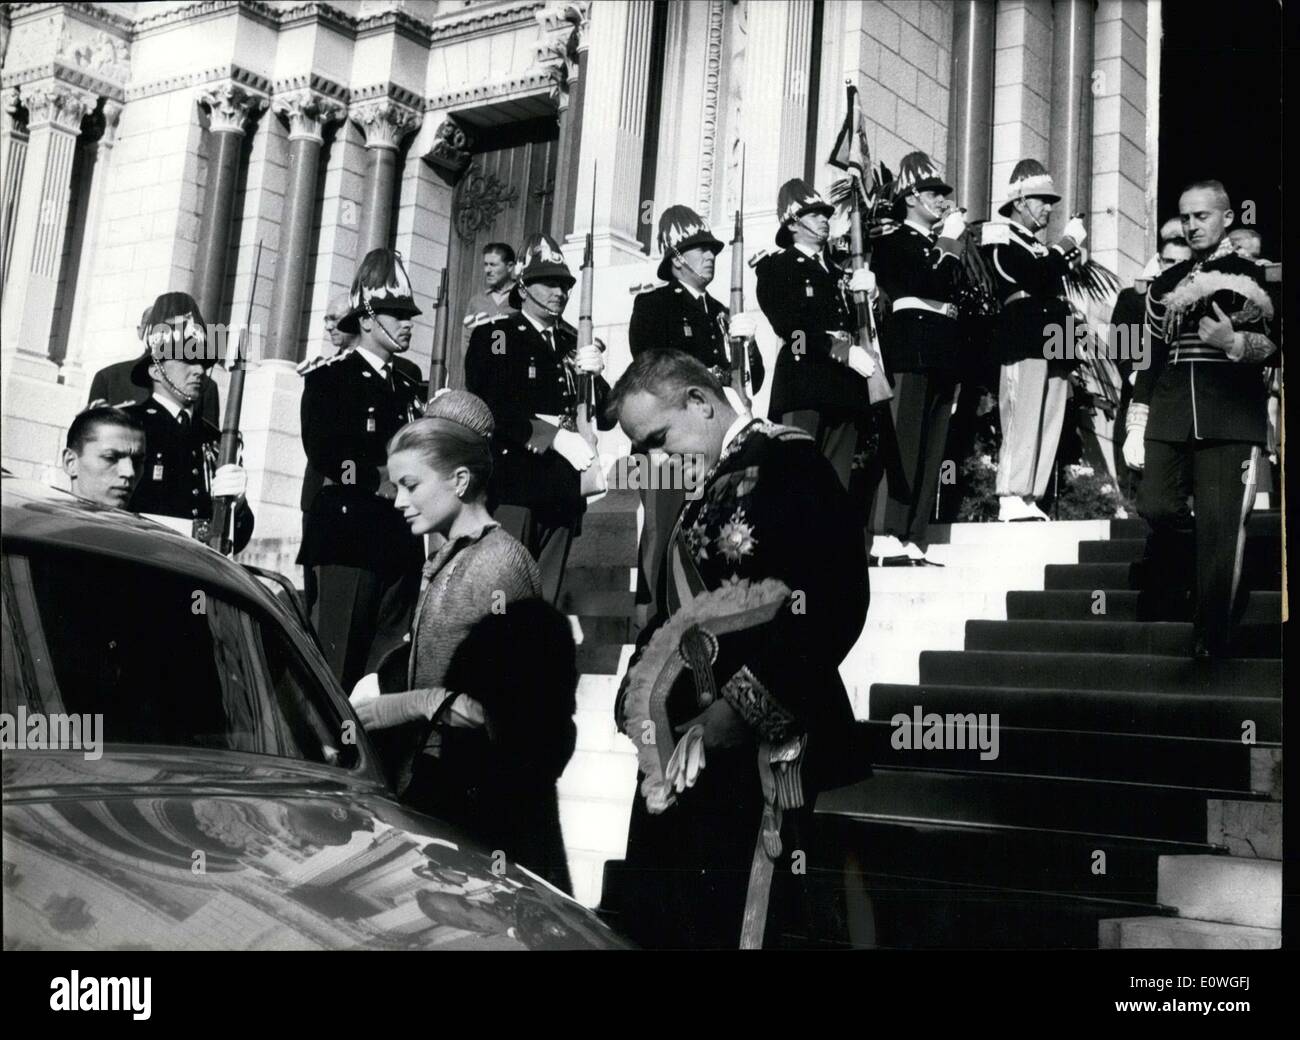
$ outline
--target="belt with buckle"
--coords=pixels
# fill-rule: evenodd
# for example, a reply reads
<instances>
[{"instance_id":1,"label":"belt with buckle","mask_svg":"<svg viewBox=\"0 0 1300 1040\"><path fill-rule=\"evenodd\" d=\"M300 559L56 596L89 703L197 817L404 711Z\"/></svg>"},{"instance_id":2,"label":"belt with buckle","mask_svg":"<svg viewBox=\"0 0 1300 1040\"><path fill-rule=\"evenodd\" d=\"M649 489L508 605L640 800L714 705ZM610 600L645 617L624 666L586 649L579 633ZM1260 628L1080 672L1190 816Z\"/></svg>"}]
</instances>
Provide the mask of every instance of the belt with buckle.
<instances>
[{"instance_id":1,"label":"belt with buckle","mask_svg":"<svg viewBox=\"0 0 1300 1040\"><path fill-rule=\"evenodd\" d=\"M892 308L895 313L906 310L919 310L953 319L958 318L958 310L955 304L914 296L907 296L896 299L893 303Z\"/></svg>"}]
</instances>

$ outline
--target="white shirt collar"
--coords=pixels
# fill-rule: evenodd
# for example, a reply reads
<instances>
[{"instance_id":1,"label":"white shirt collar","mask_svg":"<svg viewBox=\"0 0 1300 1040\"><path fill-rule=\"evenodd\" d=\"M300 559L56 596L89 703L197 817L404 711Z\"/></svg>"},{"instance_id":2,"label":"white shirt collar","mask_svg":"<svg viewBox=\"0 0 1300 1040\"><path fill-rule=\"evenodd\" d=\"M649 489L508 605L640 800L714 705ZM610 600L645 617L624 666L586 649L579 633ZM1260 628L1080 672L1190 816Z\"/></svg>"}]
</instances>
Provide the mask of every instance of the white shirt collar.
<instances>
[{"instance_id":1,"label":"white shirt collar","mask_svg":"<svg viewBox=\"0 0 1300 1040\"><path fill-rule=\"evenodd\" d=\"M354 351L359 355L375 370L377 374L384 375L386 367L390 362L362 346L357 346Z\"/></svg>"},{"instance_id":2,"label":"white shirt collar","mask_svg":"<svg viewBox=\"0 0 1300 1040\"><path fill-rule=\"evenodd\" d=\"M821 249L809 246L803 243L795 242L794 247L805 255L813 259L820 260L821 256Z\"/></svg>"},{"instance_id":3,"label":"white shirt collar","mask_svg":"<svg viewBox=\"0 0 1300 1040\"><path fill-rule=\"evenodd\" d=\"M528 313L521 309L520 313L534 328L540 334L544 335L548 329L554 329L554 325L547 326L542 324L538 320Z\"/></svg>"},{"instance_id":4,"label":"white shirt collar","mask_svg":"<svg viewBox=\"0 0 1300 1040\"><path fill-rule=\"evenodd\" d=\"M679 281L679 285L693 297L698 301L703 298L705 294L703 290L695 288L683 281Z\"/></svg>"},{"instance_id":5,"label":"white shirt collar","mask_svg":"<svg viewBox=\"0 0 1300 1040\"><path fill-rule=\"evenodd\" d=\"M171 399L160 395L156 392L152 395L152 399L163 406L173 419L177 419L181 411L184 410L192 422L193 416L191 408L182 408L182 406Z\"/></svg>"},{"instance_id":6,"label":"white shirt collar","mask_svg":"<svg viewBox=\"0 0 1300 1040\"><path fill-rule=\"evenodd\" d=\"M904 222L908 225L916 229L928 238L933 236L934 233L933 228L928 228L916 221L909 218Z\"/></svg>"}]
</instances>

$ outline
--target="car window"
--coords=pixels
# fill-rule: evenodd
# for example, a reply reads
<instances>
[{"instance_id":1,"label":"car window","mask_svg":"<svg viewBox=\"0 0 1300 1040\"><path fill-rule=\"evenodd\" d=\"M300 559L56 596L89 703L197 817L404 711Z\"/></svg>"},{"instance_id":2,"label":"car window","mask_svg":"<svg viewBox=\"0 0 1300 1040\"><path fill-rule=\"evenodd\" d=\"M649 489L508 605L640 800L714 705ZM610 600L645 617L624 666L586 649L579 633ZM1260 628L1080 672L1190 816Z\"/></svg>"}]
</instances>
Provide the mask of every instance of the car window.
<instances>
[{"instance_id":1,"label":"car window","mask_svg":"<svg viewBox=\"0 0 1300 1040\"><path fill-rule=\"evenodd\" d=\"M125 743L222 749L340 765L356 762L356 746L340 739L342 721L316 679L278 624L260 611L190 577L131 561L74 553L34 550L5 554L3 572L3 706L13 716L20 705L30 712L102 715L104 744Z\"/></svg>"}]
</instances>

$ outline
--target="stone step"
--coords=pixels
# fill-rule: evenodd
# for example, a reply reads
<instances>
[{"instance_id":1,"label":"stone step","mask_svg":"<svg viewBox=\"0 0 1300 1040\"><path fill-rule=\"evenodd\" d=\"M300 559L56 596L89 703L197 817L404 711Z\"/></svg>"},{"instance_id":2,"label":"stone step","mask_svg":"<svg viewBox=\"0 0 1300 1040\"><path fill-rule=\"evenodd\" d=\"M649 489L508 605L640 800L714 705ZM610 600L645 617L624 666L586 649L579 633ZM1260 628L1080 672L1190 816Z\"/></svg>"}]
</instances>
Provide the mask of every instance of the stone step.
<instances>
[{"instance_id":1,"label":"stone step","mask_svg":"<svg viewBox=\"0 0 1300 1040\"><path fill-rule=\"evenodd\" d=\"M1071 564L1052 564L1045 567L1044 584L1045 589L1106 589L1121 590L1143 588L1143 561L1127 562L1095 562ZM1273 558L1258 556L1244 560L1242 572L1242 587L1246 589L1277 590L1281 587L1280 555Z\"/></svg>"},{"instance_id":2,"label":"stone step","mask_svg":"<svg viewBox=\"0 0 1300 1040\"><path fill-rule=\"evenodd\" d=\"M1002 523L998 522L980 523L932 524L929 529L930 544L973 544L1031 548L1043 546L1059 547L1069 545L1076 546L1080 541L1103 539L1110 535L1110 521L1102 520Z\"/></svg>"},{"instance_id":3,"label":"stone step","mask_svg":"<svg viewBox=\"0 0 1300 1040\"><path fill-rule=\"evenodd\" d=\"M1103 949L1213 949L1220 950L1279 949L1281 945L1281 929L1270 929L1170 917L1142 917L1105 919L1099 922L1098 946Z\"/></svg>"},{"instance_id":4,"label":"stone step","mask_svg":"<svg viewBox=\"0 0 1300 1040\"><path fill-rule=\"evenodd\" d=\"M1282 751L1280 747L1251 747L1251 789L1255 793L1273 800L1280 802L1283 796Z\"/></svg>"},{"instance_id":5,"label":"stone step","mask_svg":"<svg viewBox=\"0 0 1300 1040\"><path fill-rule=\"evenodd\" d=\"M954 565L939 567L874 567L870 569L869 580L873 598L877 593L917 591L952 592L975 589L986 591L1009 591L1015 589L1040 589L1044 587L1044 564L1022 564L1017 562L998 567Z\"/></svg>"},{"instance_id":6,"label":"stone step","mask_svg":"<svg viewBox=\"0 0 1300 1040\"><path fill-rule=\"evenodd\" d=\"M876 590L873 586L868 617L885 618L916 616L932 613L936 618L963 621L969 618L1003 619L1007 617L1008 596L1017 594L1003 590L984 591L980 590L923 589L913 588Z\"/></svg>"},{"instance_id":7,"label":"stone step","mask_svg":"<svg viewBox=\"0 0 1300 1040\"><path fill-rule=\"evenodd\" d=\"M579 674L589 674L612 675L619 672L624 646L608 643L585 642L578 645L576 656Z\"/></svg>"},{"instance_id":8,"label":"stone step","mask_svg":"<svg viewBox=\"0 0 1300 1040\"><path fill-rule=\"evenodd\" d=\"M597 591L612 591L627 592L634 591L635 568L620 566L571 566L566 569L562 597L574 592Z\"/></svg>"},{"instance_id":9,"label":"stone step","mask_svg":"<svg viewBox=\"0 0 1300 1040\"><path fill-rule=\"evenodd\" d=\"M600 646L609 645L621 646L633 641L635 634L632 618L626 616L584 615L570 615L571 623L576 621L578 630L574 634L580 645Z\"/></svg>"},{"instance_id":10,"label":"stone step","mask_svg":"<svg viewBox=\"0 0 1300 1040\"><path fill-rule=\"evenodd\" d=\"M1015 651L1030 653L1049 651L1073 651L1103 654L1145 654L1190 655L1193 645L1193 632L1191 623L1116 621L1060 621L1031 619L1006 621L971 620L965 624L965 649ZM1237 656L1281 658L1281 625L1250 624L1239 626L1235 634L1234 648ZM936 644L935 649L948 649Z\"/></svg>"},{"instance_id":11,"label":"stone step","mask_svg":"<svg viewBox=\"0 0 1300 1040\"><path fill-rule=\"evenodd\" d=\"M624 589L563 588L558 605L567 614L583 617L631 618L635 612L635 593Z\"/></svg>"},{"instance_id":12,"label":"stone step","mask_svg":"<svg viewBox=\"0 0 1300 1040\"><path fill-rule=\"evenodd\" d=\"M1157 894L1160 904L1177 909L1179 917L1270 929L1281 928L1282 865L1280 861L1248 859L1229 856L1160 856Z\"/></svg>"},{"instance_id":13,"label":"stone step","mask_svg":"<svg viewBox=\"0 0 1300 1040\"><path fill-rule=\"evenodd\" d=\"M1147 541L1143 538L1126 538L1100 541L1087 541L1079 543L1077 561L1052 561L1059 562L1097 563L1106 562L1132 562L1143 558ZM1275 534L1248 533L1246 542L1245 557L1251 559L1257 555L1276 559L1280 554L1280 546Z\"/></svg>"},{"instance_id":14,"label":"stone step","mask_svg":"<svg viewBox=\"0 0 1300 1040\"><path fill-rule=\"evenodd\" d=\"M918 704L927 713L998 713L1000 726L1030 729L1138 733L1220 740L1241 740L1243 719L1251 720L1256 726L1256 739L1262 743L1281 743L1281 699L1275 696L1259 697L1101 690L1081 690L1070 688L979 687L929 684L913 685L874 684L869 693L871 719L888 720L899 712L909 716Z\"/></svg>"},{"instance_id":15,"label":"stone step","mask_svg":"<svg viewBox=\"0 0 1300 1040\"><path fill-rule=\"evenodd\" d=\"M1008 619L1031 619L1085 621L1139 621L1139 593L1132 591L1106 591L1104 598L1098 598L1091 590L1052 590L1048 591L1014 591L1007 593L1002 617ZM1247 594L1243 622L1278 623L1281 617L1281 594L1273 591L1254 591ZM971 617L990 616L971 613Z\"/></svg>"},{"instance_id":16,"label":"stone step","mask_svg":"<svg viewBox=\"0 0 1300 1040\"><path fill-rule=\"evenodd\" d=\"M1012 547L999 544L992 545L965 543L932 544L925 553L929 559L947 566L964 566L994 570L1011 566L1043 566L1053 563L1078 563L1078 543L1069 542L1038 544L1029 544Z\"/></svg>"},{"instance_id":17,"label":"stone step","mask_svg":"<svg viewBox=\"0 0 1300 1040\"><path fill-rule=\"evenodd\" d=\"M1233 856L1270 860L1282 860L1282 806L1280 802L1231 799L1212 799L1207 802L1207 841L1226 847Z\"/></svg>"},{"instance_id":18,"label":"stone step","mask_svg":"<svg viewBox=\"0 0 1300 1040\"><path fill-rule=\"evenodd\" d=\"M1000 651L926 651L920 658L920 681L925 684L1039 688L1065 682L1074 690L1120 690L1179 694L1281 696L1282 669L1280 660L1255 659L1195 659L1187 656L1119 655L1083 652L1031 653Z\"/></svg>"},{"instance_id":19,"label":"stone step","mask_svg":"<svg viewBox=\"0 0 1300 1040\"><path fill-rule=\"evenodd\" d=\"M1264 534L1280 538L1281 526L1281 518L1279 509L1255 510L1250 516L1247 527L1248 536ZM1097 536L1119 539L1145 538L1150 529L1146 522L1138 517L1122 520L1113 520L1109 522L1108 534Z\"/></svg>"}]
</instances>

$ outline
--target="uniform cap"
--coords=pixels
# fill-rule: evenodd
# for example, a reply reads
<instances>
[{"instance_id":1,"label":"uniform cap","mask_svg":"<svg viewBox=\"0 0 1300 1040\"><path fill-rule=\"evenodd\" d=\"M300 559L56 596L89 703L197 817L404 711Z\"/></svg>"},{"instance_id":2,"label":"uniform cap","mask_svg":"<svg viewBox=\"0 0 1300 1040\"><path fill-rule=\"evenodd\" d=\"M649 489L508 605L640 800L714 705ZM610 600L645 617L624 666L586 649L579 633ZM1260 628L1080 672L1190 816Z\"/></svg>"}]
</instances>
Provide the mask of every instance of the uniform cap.
<instances>
[{"instance_id":1,"label":"uniform cap","mask_svg":"<svg viewBox=\"0 0 1300 1040\"><path fill-rule=\"evenodd\" d=\"M674 252L681 253L694 248L706 247L716 256L723 248L723 243L713 235L709 226L695 211L684 205L674 205L665 209L660 218L658 228L658 243L663 256L656 273L660 279L669 280L672 276L672 256Z\"/></svg>"},{"instance_id":2,"label":"uniform cap","mask_svg":"<svg viewBox=\"0 0 1300 1040\"><path fill-rule=\"evenodd\" d=\"M337 321L337 328L346 333L359 333L359 317L372 312L386 313L402 317L412 317L422 313L415 303L410 281L398 251L379 247L369 252L362 261L354 278L349 295L349 310Z\"/></svg>"},{"instance_id":3,"label":"uniform cap","mask_svg":"<svg viewBox=\"0 0 1300 1040\"><path fill-rule=\"evenodd\" d=\"M952 193L952 187L943 181L937 166L925 152L916 151L906 155L900 160L898 172L893 184L893 196L896 200L914 192L927 191L941 192L946 195Z\"/></svg>"},{"instance_id":4,"label":"uniform cap","mask_svg":"<svg viewBox=\"0 0 1300 1040\"><path fill-rule=\"evenodd\" d=\"M131 370L131 382L146 389L153 387L147 370L156 361L174 359L197 360L206 367L211 367L216 361L207 348L207 327L196 302L190 294L178 291L161 294L149 309L144 331L145 350ZM183 326L179 322L188 317L188 321Z\"/></svg>"},{"instance_id":5,"label":"uniform cap","mask_svg":"<svg viewBox=\"0 0 1300 1040\"><path fill-rule=\"evenodd\" d=\"M1024 198L1037 197L1047 199L1053 202L1060 201L1060 196L1055 190L1051 176L1040 161L1033 159L1022 159L1014 166L1003 201L998 205L998 212L1004 216L1009 215L1015 202Z\"/></svg>"},{"instance_id":6,"label":"uniform cap","mask_svg":"<svg viewBox=\"0 0 1300 1040\"><path fill-rule=\"evenodd\" d=\"M572 287L576 280L566 264L562 250L552 237L543 233L535 233L525 241L517 267L517 278L519 282L526 284L530 282L548 278L556 279L566 283L566 287Z\"/></svg>"},{"instance_id":7,"label":"uniform cap","mask_svg":"<svg viewBox=\"0 0 1300 1040\"><path fill-rule=\"evenodd\" d=\"M802 179L794 178L782 185L778 193L777 211L781 225L776 236L776 244L786 249L794 242L787 225L808 213L820 212L829 217L834 214L834 207Z\"/></svg>"}]
</instances>

